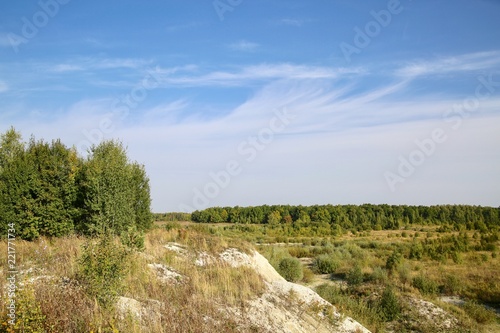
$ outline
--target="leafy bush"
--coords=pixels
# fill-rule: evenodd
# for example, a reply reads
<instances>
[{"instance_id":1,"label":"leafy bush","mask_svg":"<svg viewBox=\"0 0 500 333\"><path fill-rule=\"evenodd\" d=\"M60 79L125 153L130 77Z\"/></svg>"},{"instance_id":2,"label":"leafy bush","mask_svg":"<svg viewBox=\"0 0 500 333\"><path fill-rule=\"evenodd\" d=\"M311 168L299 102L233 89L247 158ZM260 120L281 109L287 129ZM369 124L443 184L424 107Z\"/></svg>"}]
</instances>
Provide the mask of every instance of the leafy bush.
<instances>
[{"instance_id":1,"label":"leafy bush","mask_svg":"<svg viewBox=\"0 0 500 333\"><path fill-rule=\"evenodd\" d=\"M288 281L293 282L300 281L303 277L303 268L301 263L298 259L294 258L284 258L279 262L278 269L279 273Z\"/></svg>"},{"instance_id":2,"label":"leafy bush","mask_svg":"<svg viewBox=\"0 0 500 333\"><path fill-rule=\"evenodd\" d=\"M339 268L340 264L336 259L331 256L325 254L317 256L312 263L314 271L319 274L331 274L333 273Z\"/></svg>"},{"instance_id":3,"label":"leafy bush","mask_svg":"<svg viewBox=\"0 0 500 333\"><path fill-rule=\"evenodd\" d=\"M417 241L414 241L411 246L410 249L409 257L410 259L414 259L421 260L424 254L424 248L421 242Z\"/></svg>"},{"instance_id":4,"label":"leafy bush","mask_svg":"<svg viewBox=\"0 0 500 333\"><path fill-rule=\"evenodd\" d=\"M392 321L400 315L401 311L401 306L398 299L397 294L393 291L392 287L388 286L385 289L382 295L379 305L379 309L382 315L386 321Z\"/></svg>"},{"instance_id":5,"label":"leafy bush","mask_svg":"<svg viewBox=\"0 0 500 333\"><path fill-rule=\"evenodd\" d=\"M403 259L402 253L398 251L394 251L388 258L386 262L386 268L389 272L393 271L396 267L402 263Z\"/></svg>"},{"instance_id":6,"label":"leafy bush","mask_svg":"<svg viewBox=\"0 0 500 333\"><path fill-rule=\"evenodd\" d=\"M129 249L141 251L144 250L145 245L144 244L144 233L137 230L136 226L131 226L125 231L121 233L121 237L120 237L122 244L129 248Z\"/></svg>"},{"instance_id":7,"label":"leafy bush","mask_svg":"<svg viewBox=\"0 0 500 333\"><path fill-rule=\"evenodd\" d=\"M83 252L78 263L79 267L78 278L85 288L86 292L92 297L96 299L101 305L108 306L112 305L119 294L123 287L123 279L125 275L127 251L121 246L115 242L113 236L109 233L101 236L97 241L89 240L83 247Z\"/></svg>"},{"instance_id":8,"label":"leafy bush","mask_svg":"<svg viewBox=\"0 0 500 333\"><path fill-rule=\"evenodd\" d=\"M346 277L348 283L351 285L355 286L361 284L364 280L363 274L360 267L357 265L351 269L348 273Z\"/></svg>"},{"instance_id":9,"label":"leafy bush","mask_svg":"<svg viewBox=\"0 0 500 333\"><path fill-rule=\"evenodd\" d=\"M455 295L459 294L462 290L463 289L461 283L461 282L456 276L452 275L447 275L445 278L444 284L442 288L442 292L449 295Z\"/></svg>"},{"instance_id":10,"label":"leafy bush","mask_svg":"<svg viewBox=\"0 0 500 333\"><path fill-rule=\"evenodd\" d=\"M310 257L311 255L309 248L303 247L290 247L292 248L288 248L288 251L291 256L298 258Z\"/></svg>"},{"instance_id":11,"label":"leafy bush","mask_svg":"<svg viewBox=\"0 0 500 333\"><path fill-rule=\"evenodd\" d=\"M307 283L311 283L314 279L315 275L314 275L313 271L306 267L303 270L303 275L302 282Z\"/></svg>"},{"instance_id":12,"label":"leafy bush","mask_svg":"<svg viewBox=\"0 0 500 333\"><path fill-rule=\"evenodd\" d=\"M44 327L45 317L41 309L40 304L36 301L35 292L32 285L30 285L22 289L19 289L16 296L16 315L15 322L12 326L8 321L12 318L8 318L3 321L2 319L2 325L0 328L0 332L19 332L42 333L46 332Z\"/></svg>"},{"instance_id":13,"label":"leafy bush","mask_svg":"<svg viewBox=\"0 0 500 333\"><path fill-rule=\"evenodd\" d=\"M380 284L386 284L388 280L388 277L387 270L381 267L375 267L370 277L370 280Z\"/></svg>"},{"instance_id":14,"label":"leafy bush","mask_svg":"<svg viewBox=\"0 0 500 333\"><path fill-rule=\"evenodd\" d=\"M413 286L419 290L422 294L432 295L433 294L437 294L438 290L438 284L434 281L428 278L423 275L420 275L413 278Z\"/></svg>"}]
</instances>

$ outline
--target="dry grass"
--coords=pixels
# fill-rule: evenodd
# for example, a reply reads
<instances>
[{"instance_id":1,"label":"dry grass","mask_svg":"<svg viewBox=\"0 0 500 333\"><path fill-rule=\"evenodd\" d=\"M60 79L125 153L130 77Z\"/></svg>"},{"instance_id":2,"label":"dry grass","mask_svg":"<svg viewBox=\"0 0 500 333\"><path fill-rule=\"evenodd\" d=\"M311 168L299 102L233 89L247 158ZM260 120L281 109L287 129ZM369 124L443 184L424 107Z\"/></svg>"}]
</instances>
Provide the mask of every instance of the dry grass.
<instances>
[{"instance_id":1,"label":"dry grass","mask_svg":"<svg viewBox=\"0 0 500 333\"><path fill-rule=\"evenodd\" d=\"M144 252L130 254L127 261L127 273L124 280L125 288L123 296L137 300L143 304L157 304L153 317L157 320L140 320L131 315L122 317L116 309L103 307L87 295L77 279L78 261L85 239L74 236L56 239L40 239L34 242L17 241L16 253L19 272L17 284L22 289L33 289L31 300L24 296L22 290L17 290L18 304L25 303L33 307L32 326L19 325L12 332L32 331L37 333L36 324L43 328L40 332L206 332L236 332L237 324L220 309L226 306L243 306L245 301L262 293L265 287L262 278L252 269L241 267L235 268L218 261L204 267L194 266L194 259L197 254L203 252L215 257L227 247L239 247L248 252L251 246L237 241L227 241L220 237L205 234L196 230L174 229L168 231L164 229L153 229L146 235ZM180 283L175 284L163 283L157 278L156 273L147 266L152 263L163 264L185 276ZM163 247L167 242L176 242L189 250L189 255L184 256L175 254ZM3 325L0 325L0 332L6 332L14 327L6 325L6 307L2 306L0 313ZM6 271L0 270L0 288L5 291ZM4 240L0 245L0 251L7 254L7 245ZM6 267L6 255L1 255L0 260L1 267Z\"/></svg>"}]
</instances>

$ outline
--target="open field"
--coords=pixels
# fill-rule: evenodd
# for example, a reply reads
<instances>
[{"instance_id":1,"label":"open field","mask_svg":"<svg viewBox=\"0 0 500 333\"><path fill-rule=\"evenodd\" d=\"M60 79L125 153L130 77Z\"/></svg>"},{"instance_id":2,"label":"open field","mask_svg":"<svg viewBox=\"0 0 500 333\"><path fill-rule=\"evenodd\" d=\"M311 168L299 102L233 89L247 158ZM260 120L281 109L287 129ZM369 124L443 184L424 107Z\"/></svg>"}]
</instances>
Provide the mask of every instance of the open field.
<instances>
[{"instance_id":1,"label":"open field","mask_svg":"<svg viewBox=\"0 0 500 333\"><path fill-rule=\"evenodd\" d=\"M280 228L257 224L243 225L222 223L200 224L185 222L159 222L164 227L179 227L198 230L211 234L234 239L244 239L255 245L279 271L279 261L287 257L299 258L303 265L304 273L301 283L314 289L374 332L387 330L425 332L435 332L441 330L463 332L500 332L499 318L500 298L500 259L498 255L499 241L494 236L486 246L486 237L475 231L444 231L437 226L424 226L414 225L405 229L356 232L348 232L336 237L287 237L280 233ZM376 309L383 293L386 288L392 288L400 305L398 313L391 321L384 320ZM423 315L424 309L430 304L417 302L430 302L444 311L447 315ZM443 327L440 322L447 323Z\"/></svg>"},{"instance_id":2,"label":"open field","mask_svg":"<svg viewBox=\"0 0 500 333\"><path fill-rule=\"evenodd\" d=\"M249 254L256 248L283 277L312 289L336 307L339 312L353 318L373 332L500 332L499 305L500 296L498 238L474 231L443 231L433 226L413 226L408 229L352 232L333 237L290 237L282 234L279 226L223 224L202 224L186 222L159 222L144 236L144 246L133 249L134 243L125 246L116 238L109 241L73 236L58 238L40 238L35 241L16 241L16 256L18 264L18 326L8 326L7 307L2 307L0 332L133 332L268 332L263 326L252 326L249 317L228 316L228 309L246 308L248 313L252 312L250 305L269 293L261 275L252 269L216 263L215 258L232 247ZM273 301L299 319L312 309L293 304L297 296L280 298L271 293ZM7 270L2 269L0 273L1 289L6 290ZM7 253L7 242L1 241L0 251ZM7 258L1 256L0 267L7 267ZM103 271L108 275L96 274Z\"/></svg>"}]
</instances>

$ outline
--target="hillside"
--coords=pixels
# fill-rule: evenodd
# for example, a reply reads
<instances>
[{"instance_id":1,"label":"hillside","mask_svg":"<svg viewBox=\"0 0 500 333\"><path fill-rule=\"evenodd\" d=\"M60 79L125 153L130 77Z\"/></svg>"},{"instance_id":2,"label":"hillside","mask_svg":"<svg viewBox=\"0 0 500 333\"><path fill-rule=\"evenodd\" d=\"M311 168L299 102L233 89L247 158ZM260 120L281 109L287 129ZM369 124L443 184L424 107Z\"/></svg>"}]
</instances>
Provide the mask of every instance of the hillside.
<instances>
[{"instance_id":1,"label":"hillside","mask_svg":"<svg viewBox=\"0 0 500 333\"><path fill-rule=\"evenodd\" d=\"M16 326L7 325L8 318L3 306L1 332L76 332L298 332L370 332L357 322L341 313L309 288L289 282L279 275L266 259L248 244L203 234L192 230L176 229L168 231L164 229L154 229L146 235L143 251L128 251L121 262L113 263L116 258L110 248L121 248L115 240L105 248L84 238L70 237L49 240L42 238L34 242L18 241L16 254L18 259ZM100 293L93 294L89 288L89 279L82 273L88 263L84 258L85 249L93 246L107 254L106 265L123 268L122 286L113 285L111 275L98 286L108 291L105 296L116 293L111 302L98 302ZM7 271L3 268L0 272L3 292L7 289L6 279ZM6 242L1 242L1 251L7 251Z\"/></svg>"}]
</instances>

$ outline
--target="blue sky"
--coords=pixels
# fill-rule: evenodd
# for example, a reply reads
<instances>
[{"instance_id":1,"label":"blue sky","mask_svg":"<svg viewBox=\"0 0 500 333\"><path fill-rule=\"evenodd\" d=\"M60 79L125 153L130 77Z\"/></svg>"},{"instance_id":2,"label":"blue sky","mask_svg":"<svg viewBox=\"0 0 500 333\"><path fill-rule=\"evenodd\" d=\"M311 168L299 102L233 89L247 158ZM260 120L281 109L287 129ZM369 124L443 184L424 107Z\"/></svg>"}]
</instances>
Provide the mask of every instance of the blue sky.
<instances>
[{"instance_id":1,"label":"blue sky","mask_svg":"<svg viewBox=\"0 0 500 333\"><path fill-rule=\"evenodd\" d=\"M46 140L59 138L85 155L87 147L104 139L119 139L128 147L129 157L145 165L151 180L153 211L189 211L210 206L274 204L351 204L374 203L407 204L470 204L500 206L500 1L486 0L427 1L423 0L356 1L240 0L194 1L111 1L40 0L0 3L0 132L14 126L28 139L31 134Z\"/></svg>"}]
</instances>

